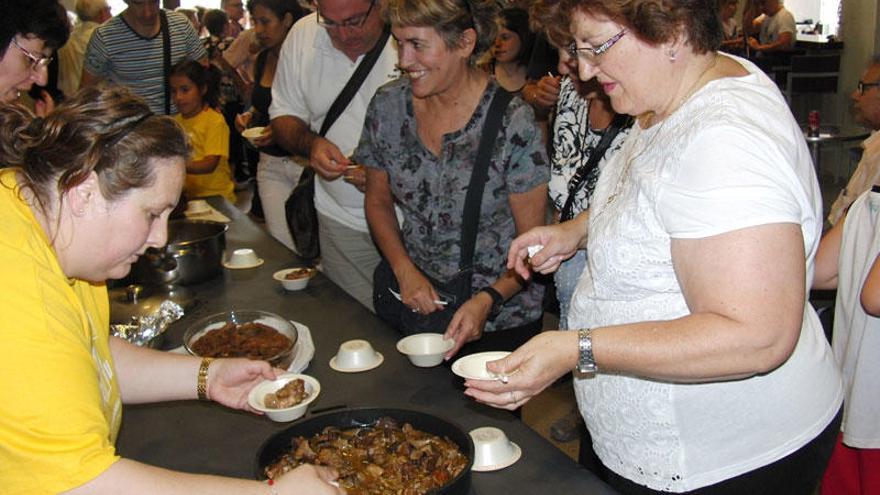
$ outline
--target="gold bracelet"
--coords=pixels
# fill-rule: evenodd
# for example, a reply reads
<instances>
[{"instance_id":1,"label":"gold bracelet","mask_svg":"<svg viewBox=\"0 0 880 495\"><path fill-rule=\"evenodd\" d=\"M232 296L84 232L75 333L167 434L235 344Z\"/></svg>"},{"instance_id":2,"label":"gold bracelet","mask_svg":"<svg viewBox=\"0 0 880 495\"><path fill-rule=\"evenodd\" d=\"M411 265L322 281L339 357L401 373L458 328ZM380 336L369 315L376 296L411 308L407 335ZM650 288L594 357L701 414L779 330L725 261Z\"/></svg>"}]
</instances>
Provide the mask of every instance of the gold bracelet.
<instances>
[{"instance_id":1,"label":"gold bracelet","mask_svg":"<svg viewBox=\"0 0 880 495\"><path fill-rule=\"evenodd\" d=\"M197 395L199 400L208 400L207 391L207 379L209 367L214 358L203 358L199 367L197 383Z\"/></svg>"}]
</instances>

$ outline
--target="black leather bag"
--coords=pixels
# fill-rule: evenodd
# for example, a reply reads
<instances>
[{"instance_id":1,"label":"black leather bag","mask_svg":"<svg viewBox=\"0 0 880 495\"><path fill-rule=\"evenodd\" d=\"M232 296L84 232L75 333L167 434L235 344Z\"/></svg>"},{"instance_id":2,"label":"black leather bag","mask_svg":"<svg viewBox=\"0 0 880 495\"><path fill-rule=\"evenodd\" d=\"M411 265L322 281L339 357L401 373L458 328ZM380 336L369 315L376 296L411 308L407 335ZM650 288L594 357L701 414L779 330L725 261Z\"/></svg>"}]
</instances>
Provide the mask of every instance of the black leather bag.
<instances>
[{"instance_id":1,"label":"black leather bag","mask_svg":"<svg viewBox=\"0 0 880 495\"><path fill-rule=\"evenodd\" d=\"M425 274L446 306L442 309L426 315L412 311L392 294L391 290L400 294L399 284L388 261L383 258L375 269L373 279L373 298L374 308L378 316L405 335L428 332L441 333L445 331L458 308L471 298L472 292L473 258L483 193L488 175L488 170L492 148L496 140L506 108L512 98L511 94L499 88L490 104L484 126L462 213L462 227L459 271L449 280L439 281Z\"/></svg>"},{"instance_id":2,"label":"black leather bag","mask_svg":"<svg viewBox=\"0 0 880 495\"><path fill-rule=\"evenodd\" d=\"M317 259L320 255L319 230L317 213L314 202L315 186L315 172L313 167L307 167L303 172L297 184L285 202L285 212L288 225L294 243L301 258L311 261ZM364 57L340 93L331 105L319 131L319 135L323 137L349 104L374 66L385 46L390 35L390 29L386 24L381 37Z\"/></svg>"}]
</instances>

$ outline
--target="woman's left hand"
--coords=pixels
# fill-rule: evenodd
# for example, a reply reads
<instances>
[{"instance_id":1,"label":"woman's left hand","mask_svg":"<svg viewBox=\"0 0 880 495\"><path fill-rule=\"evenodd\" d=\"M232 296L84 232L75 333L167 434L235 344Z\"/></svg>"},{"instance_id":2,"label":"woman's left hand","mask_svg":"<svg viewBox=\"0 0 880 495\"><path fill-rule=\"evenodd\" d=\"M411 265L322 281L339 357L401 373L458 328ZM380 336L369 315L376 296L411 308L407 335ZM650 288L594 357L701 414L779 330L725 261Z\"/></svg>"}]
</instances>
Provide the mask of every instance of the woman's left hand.
<instances>
[{"instance_id":1,"label":"woman's left hand","mask_svg":"<svg viewBox=\"0 0 880 495\"><path fill-rule=\"evenodd\" d=\"M365 192L366 188L366 172L363 165L353 164L347 167L343 177L345 181L355 186L360 192Z\"/></svg>"},{"instance_id":2,"label":"woman's left hand","mask_svg":"<svg viewBox=\"0 0 880 495\"><path fill-rule=\"evenodd\" d=\"M505 358L487 363L486 367L490 372L507 377L507 380L479 380L469 379L465 381L465 394L482 403L498 408L512 410L520 407L566 373L571 371L577 363L577 331L547 331L536 336Z\"/></svg>"},{"instance_id":3,"label":"woman's left hand","mask_svg":"<svg viewBox=\"0 0 880 495\"><path fill-rule=\"evenodd\" d=\"M273 369L267 361L257 361L240 358L233 359L218 359L212 362L209 368L206 393L209 399L231 408L245 410L258 414L262 414L248 406L248 394L253 387L262 381L275 379L278 373L283 373L281 369Z\"/></svg>"},{"instance_id":4,"label":"woman's left hand","mask_svg":"<svg viewBox=\"0 0 880 495\"><path fill-rule=\"evenodd\" d=\"M488 307L477 297L479 293L472 297L459 308L454 315L444 335L444 339L452 339L455 343L454 347L445 355L446 360L452 358L461 348L466 343L480 339L491 308L491 302Z\"/></svg>"}]
</instances>

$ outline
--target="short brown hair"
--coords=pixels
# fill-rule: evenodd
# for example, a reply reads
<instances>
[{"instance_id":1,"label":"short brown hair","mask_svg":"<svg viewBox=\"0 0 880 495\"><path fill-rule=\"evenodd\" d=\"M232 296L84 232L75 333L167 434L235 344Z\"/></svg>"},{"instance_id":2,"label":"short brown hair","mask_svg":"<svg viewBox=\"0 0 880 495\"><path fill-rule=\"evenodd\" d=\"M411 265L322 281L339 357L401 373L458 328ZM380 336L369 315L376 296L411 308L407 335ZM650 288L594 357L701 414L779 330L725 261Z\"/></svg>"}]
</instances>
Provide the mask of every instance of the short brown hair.
<instances>
[{"instance_id":1,"label":"short brown hair","mask_svg":"<svg viewBox=\"0 0 880 495\"><path fill-rule=\"evenodd\" d=\"M53 205L53 200L85 181L92 172L96 172L102 195L109 200L119 199L131 189L149 187L155 179L155 171L151 160L157 158L180 158L186 160L190 154L190 146L184 131L172 117L153 115L145 101L123 87L100 85L83 88L71 98L56 107L45 119L37 118L26 108L16 105L0 106L0 149L4 165L20 167L23 178L22 186L31 190L44 210Z\"/></svg>"},{"instance_id":2,"label":"short brown hair","mask_svg":"<svg viewBox=\"0 0 880 495\"><path fill-rule=\"evenodd\" d=\"M536 32L543 31L551 44L558 48L565 48L574 40L570 30L570 10L565 8L563 0L535 0L529 8L529 16L532 30Z\"/></svg>"},{"instance_id":3,"label":"short brown hair","mask_svg":"<svg viewBox=\"0 0 880 495\"><path fill-rule=\"evenodd\" d=\"M475 65L477 61L494 43L498 30L497 24L495 20L499 10L495 0L388 0L383 12L384 19L392 25L412 27L433 27L443 39L446 46L450 49L460 46L462 33L467 29L472 28L477 32L475 47L469 59L470 65Z\"/></svg>"},{"instance_id":4,"label":"short brown hair","mask_svg":"<svg viewBox=\"0 0 880 495\"><path fill-rule=\"evenodd\" d=\"M671 41L679 34L684 34L693 50L698 53L704 53L716 50L720 45L722 38L722 32L716 0L565 0L569 12L580 11L596 16L605 17L624 26L634 35L648 44L656 45Z\"/></svg>"}]
</instances>

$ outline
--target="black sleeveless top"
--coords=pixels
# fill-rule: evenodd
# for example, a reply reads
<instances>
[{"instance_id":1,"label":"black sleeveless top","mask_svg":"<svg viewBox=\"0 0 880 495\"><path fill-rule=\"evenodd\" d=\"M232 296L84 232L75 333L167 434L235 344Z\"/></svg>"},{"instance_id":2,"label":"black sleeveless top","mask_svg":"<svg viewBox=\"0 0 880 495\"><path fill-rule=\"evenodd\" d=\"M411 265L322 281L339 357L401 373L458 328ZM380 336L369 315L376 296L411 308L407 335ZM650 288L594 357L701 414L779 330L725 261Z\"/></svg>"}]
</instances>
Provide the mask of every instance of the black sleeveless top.
<instances>
[{"instance_id":1,"label":"black sleeveless top","mask_svg":"<svg viewBox=\"0 0 880 495\"><path fill-rule=\"evenodd\" d=\"M251 122L253 126L266 126L270 124L269 109L272 100L271 87L262 86L260 83L264 72L269 49L260 52L257 57L255 64L254 85L251 96L251 102L254 109L254 113ZM260 147L258 151L274 156L290 156L288 152L276 144L268 146Z\"/></svg>"}]
</instances>

